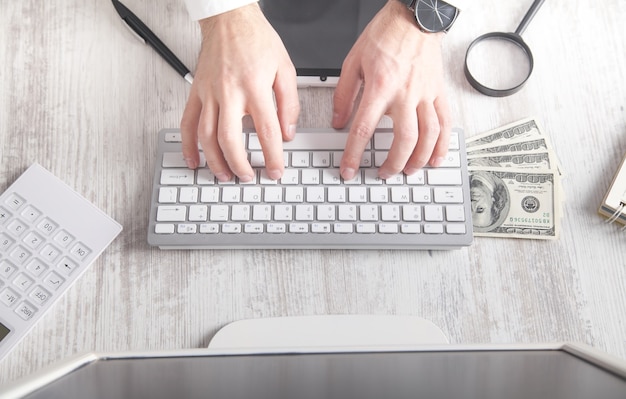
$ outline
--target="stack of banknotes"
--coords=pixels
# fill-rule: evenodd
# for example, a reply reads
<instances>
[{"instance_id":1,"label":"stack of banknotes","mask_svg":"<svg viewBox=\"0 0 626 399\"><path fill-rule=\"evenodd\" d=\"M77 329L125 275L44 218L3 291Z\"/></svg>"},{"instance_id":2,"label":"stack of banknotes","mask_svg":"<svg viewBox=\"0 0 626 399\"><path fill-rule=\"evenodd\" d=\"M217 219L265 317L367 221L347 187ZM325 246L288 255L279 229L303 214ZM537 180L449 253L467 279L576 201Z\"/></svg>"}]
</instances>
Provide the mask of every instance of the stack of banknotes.
<instances>
[{"instance_id":1,"label":"stack of banknotes","mask_svg":"<svg viewBox=\"0 0 626 399\"><path fill-rule=\"evenodd\" d=\"M562 212L563 191L561 187L562 171L548 135L543 131L535 119L525 119L483 134L472 136L466 139L471 199L473 226L475 236L503 237L535 239L555 239L559 237Z\"/></svg>"}]
</instances>

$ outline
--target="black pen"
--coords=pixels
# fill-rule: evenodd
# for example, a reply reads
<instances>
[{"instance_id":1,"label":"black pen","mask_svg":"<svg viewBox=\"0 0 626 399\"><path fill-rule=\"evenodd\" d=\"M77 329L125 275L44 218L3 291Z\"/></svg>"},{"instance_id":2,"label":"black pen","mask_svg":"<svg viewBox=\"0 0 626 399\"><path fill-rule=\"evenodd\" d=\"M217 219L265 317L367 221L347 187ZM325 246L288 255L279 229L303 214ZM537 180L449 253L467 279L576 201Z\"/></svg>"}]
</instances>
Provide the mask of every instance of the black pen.
<instances>
[{"instance_id":1,"label":"black pen","mask_svg":"<svg viewBox=\"0 0 626 399\"><path fill-rule=\"evenodd\" d=\"M123 4L116 0L112 0L113 5L123 21L135 36L142 42L151 46L189 83L193 84L193 76L189 70L145 24Z\"/></svg>"}]
</instances>

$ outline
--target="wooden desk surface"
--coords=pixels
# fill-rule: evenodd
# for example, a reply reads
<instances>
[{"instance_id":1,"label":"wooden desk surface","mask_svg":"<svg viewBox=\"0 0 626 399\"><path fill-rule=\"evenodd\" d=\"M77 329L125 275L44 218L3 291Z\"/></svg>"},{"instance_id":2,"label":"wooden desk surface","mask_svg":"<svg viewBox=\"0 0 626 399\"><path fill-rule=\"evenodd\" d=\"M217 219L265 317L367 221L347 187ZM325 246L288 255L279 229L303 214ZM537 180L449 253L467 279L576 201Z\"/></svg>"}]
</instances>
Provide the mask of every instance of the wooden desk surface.
<instances>
[{"instance_id":1,"label":"wooden desk surface","mask_svg":"<svg viewBox=\"0 0 626 399\"><path fill-rule=\"evenodd\" d=\"M554 242L477 238L470 248L446 252L293 250L223 251L162 251L146 245L146 230L157 130L178 125L190 88L152 49L139 43L122 25L110 2L93 0L37 1L1 1L0 27L0 191L6 189L32 162L39 162L122 224L125 230L0 365L0 385L74 354L94 350L111 351L205 347L218 329L231 321L257 317L326 314L394 314L423 316L441 327L452 343L513 343L579 341L626 359L626 234L607 224L595 212L626 149L626 2L609 0L599 3L565 0L547 1L523 35L536 59L535 72L524 90L508 98L490 98L473 91L461 72L465 50L472 39L487 31L513 31L532 1L475 0L445 40L445 64L455 125L463 127L468 137L528 116L535 116L551 136L567 177L564 181L566 199L562 238ZM125 4L139 16L193 69L199 46L198 26L189 20L182 0L125 0ZM303 89L301 126L330 126L332 93L331 89Z\"/></svg>"}]
</instances>

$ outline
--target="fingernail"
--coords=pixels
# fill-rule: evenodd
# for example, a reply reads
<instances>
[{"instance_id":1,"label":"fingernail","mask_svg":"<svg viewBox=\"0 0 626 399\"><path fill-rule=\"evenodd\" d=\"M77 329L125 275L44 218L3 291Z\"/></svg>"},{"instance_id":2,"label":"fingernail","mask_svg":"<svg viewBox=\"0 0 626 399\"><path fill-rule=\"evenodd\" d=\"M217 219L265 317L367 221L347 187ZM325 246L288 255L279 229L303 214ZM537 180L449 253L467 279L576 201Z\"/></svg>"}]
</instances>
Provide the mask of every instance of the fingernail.
<instances>
[{"instance_id":1,"label":"fingernail","mask_svg":"<svg viewBox=\"0 0 626 399\"><path fill-rule=\"evenodd\" d=\"M226 182L230 180L231 180L231 178L229 174L225 173L219 173L215 175L218 180L222 182Z\"/></svg>"},{"instance_id":2,"label":"fingernail","mask_svg":"<svg viewBox=\"0 0 626 399\"><path fill-rule=\"evenodd\" d=\"M190 158L185 158L185 160L186 164L189 169L196 169L197 166L194 160Z\"/></svg>"},{"instance_id":3,"label":"fingernail","mask_svg":"<svg viewBox=\"0 0 626 399\"><path fill-rule=\"evenodd\" d=\"M385 172L380 172L379 170L379 177L384 180L385 180L391 177L391 175Z\"/></svg>"},{"instance_id":4,"label":"fingernail","mask_svg":"<svg viewBox=\"0 0 626 399\"><path fill-rule=\"evenodd\" d=\"M404 172L405 174L410 176L411 175L415 174L418 170L419 169L413 168L407 168Z\"/></svg>"},{"instance_id":5,"label":"fingernail","mask_svg":"<svg viewBox=\"0 0 626 399\"><path fill-rule=\"evenodd\" d=\"M332 122L333 126L339 123L339 113L335 112L333 113Z\"/></svg>"},{"instance_id":6,"label":"fingernail","mask_svg":"<svg viewBox=\"0 0 626 399\"><path fill-rule=\"evenodd\" d=\"M240 182L245 182L243 183L249 182L253 180L253 176L248 175L244 175L239 177Z\"/></svg>"},{"instance_id":7,"label":"fingernail","mask_svg":"<svg viewBox=\"0 0 626 399\"><path fill-rule=\"evenodd\" d=\"M341 173L341 174L345 181L346 180L350 180L354 178L356 174L356 173L355 169L351 168L345 168Z\"/></svg>"},{"instance_id":8,"label":"fingernail","mask_svg":"<svg viewBox=\"0 0 626 399\"><path fill-rule=\"evenodd\" d=\"M437 167L441 165L443 163L444 159L443 157L438 157L433 160L432 165L433 167Z\"/></svg>"},{"instance_id":9,"label":"fingernail","mask_svg":"<svg viewBox=\"0 0 626 399\"><path fill-rule=\"evenodd\" d=\"M294 124L290 125L289 125L287 134L290 139L293 139L296 133L296 125Z\"/></svg>"},{"instance_id":10,"label":"fingernail","mask_svg":"<svg viewBox=\"0 0 626 399\"><path fill-rule=\"evenodd\" d=\"M273 180L278 180L281 178L282 174L281 170L275 169L271 170L268 170L267 173L268 177Z\"/></svg>"}]
</instances>

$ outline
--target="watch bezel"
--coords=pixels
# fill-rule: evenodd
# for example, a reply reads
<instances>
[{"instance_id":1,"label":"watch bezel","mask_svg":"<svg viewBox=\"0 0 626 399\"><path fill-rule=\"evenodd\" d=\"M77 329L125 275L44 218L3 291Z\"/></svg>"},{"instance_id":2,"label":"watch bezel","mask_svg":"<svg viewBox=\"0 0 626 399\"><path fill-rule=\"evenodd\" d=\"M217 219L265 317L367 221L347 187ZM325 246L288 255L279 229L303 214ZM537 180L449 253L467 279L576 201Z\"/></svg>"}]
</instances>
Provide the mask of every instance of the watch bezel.
<instances>
[{"instance_id":1,"label":"watch bezel","mask_svg":"<svg viewBox=\"0 0 626 399\"><path fill-rule=\"evenodd\" d=\"M444 1L440 0L411 0L408 5L409 8L412 12L417 24L421 31L428 33L438 33L442 32L447 33L454 23L459 13L459 9ZM447 25L446 25L441 28L428 27L421 19L419 13L419 3L425 3L428 1L436 3L430 5L434 7L439 3L443 3L444 5L454 9L454 15Z\"/></svg>"}]
</instances>

